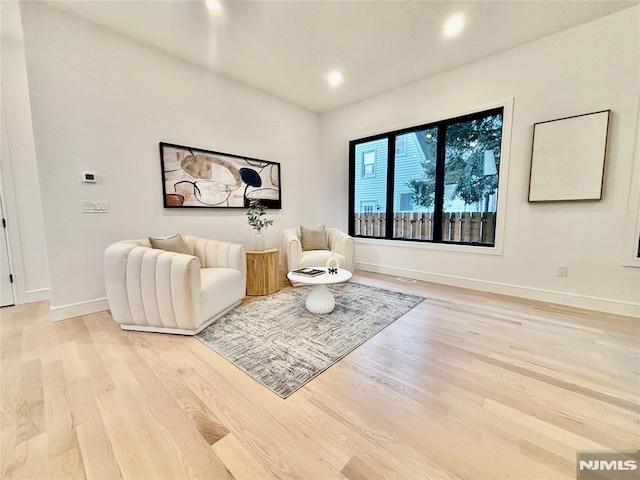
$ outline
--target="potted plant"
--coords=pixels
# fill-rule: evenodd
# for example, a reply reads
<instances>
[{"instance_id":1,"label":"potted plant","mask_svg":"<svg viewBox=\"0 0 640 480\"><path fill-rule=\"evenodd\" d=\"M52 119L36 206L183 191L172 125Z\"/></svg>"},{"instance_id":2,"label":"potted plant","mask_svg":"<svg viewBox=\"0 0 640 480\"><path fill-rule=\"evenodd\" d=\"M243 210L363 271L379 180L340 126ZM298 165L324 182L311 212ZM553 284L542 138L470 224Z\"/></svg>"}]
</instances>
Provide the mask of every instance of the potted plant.
<instances>
[{"instance_id":1,"label":"potted plant","mask_svg":"<svg viewBox=\"0 0 640 480\"><path fill-rule=\"evenodd\" d=\"M261 204L259 200L251 200L249 208L246 214L248 217L248 224L256 231L255 238L255 250L264 250L265 247L263 230L265 230L268 226L273 224L273 220L268 220L264 217L266 214L266 207Z\"/></svg>"}]
</instances>

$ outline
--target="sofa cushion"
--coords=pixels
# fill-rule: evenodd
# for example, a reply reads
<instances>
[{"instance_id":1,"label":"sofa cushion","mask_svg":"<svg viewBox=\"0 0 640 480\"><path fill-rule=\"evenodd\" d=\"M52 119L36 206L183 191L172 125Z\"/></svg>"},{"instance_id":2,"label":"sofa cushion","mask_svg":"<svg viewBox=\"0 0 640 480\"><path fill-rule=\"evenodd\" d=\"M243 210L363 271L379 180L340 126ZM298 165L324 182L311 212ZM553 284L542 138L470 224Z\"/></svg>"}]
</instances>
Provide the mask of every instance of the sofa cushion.
<instances>
[{"instance_id":1,"label":"sofa cushion","mask_svg":"<svg viewBox=\"0 0 640 480\"><path fill-rule=\"evenodd\" d=\"M327 260L333 256L338 260L340 268L346 268L346 258L340 254L326 250L314 250L312 251L308 251L303 253L299 263L299 267L325 267Z\"/></svg>"},{"instance_id":2,"label":"sofa cushion","mask_svg":"<svg viewBox=\"0 0 640 480\"><path fill-rule=\"evenodd\" d=\"M152 247L152 248L184 254L193 255L187 246L186 242L181 234L177 234L172 236L166 237L149 237L149 241Z\"/></svg>"},{"instance_id":3,"label":"sofa cushion","mask_svg":"<svg viewBox=\"0 0 640 480\"><path fill-rule=\"evenodd\" d=\"M303 251L316 250L329 250L326 237L325 227L321 226L314 228L300 226L300 239Z\"/></svg>"}]
</instances>

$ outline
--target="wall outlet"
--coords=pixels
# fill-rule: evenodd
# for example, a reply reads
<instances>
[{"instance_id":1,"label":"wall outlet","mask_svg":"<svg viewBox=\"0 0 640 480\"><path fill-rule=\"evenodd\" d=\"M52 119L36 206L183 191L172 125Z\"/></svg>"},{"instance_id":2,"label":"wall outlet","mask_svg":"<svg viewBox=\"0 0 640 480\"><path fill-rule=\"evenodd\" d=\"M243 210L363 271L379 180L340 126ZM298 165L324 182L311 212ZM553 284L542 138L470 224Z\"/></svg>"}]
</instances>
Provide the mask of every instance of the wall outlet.
<instances>
[{"instance_id":1,"label":"wall outlet","mask_svg":"<svg viewBox=\"0 0 640 480\"><path fill-rule=\"evenodd\" d=\"M81 201L81 209L82 213L109 213L109 201Z\"/></svg>"},{"instance_id":2,"label":"wall outlet","mask_svg":"<svg viewBox=\"0 0 640 480\"><path fill-rule=\"evenodd\" d=\"M568 266L564 265L559 265L557 269L557 276L560 277L567 277L568 275Z\"/></svg>"}]
</instances>

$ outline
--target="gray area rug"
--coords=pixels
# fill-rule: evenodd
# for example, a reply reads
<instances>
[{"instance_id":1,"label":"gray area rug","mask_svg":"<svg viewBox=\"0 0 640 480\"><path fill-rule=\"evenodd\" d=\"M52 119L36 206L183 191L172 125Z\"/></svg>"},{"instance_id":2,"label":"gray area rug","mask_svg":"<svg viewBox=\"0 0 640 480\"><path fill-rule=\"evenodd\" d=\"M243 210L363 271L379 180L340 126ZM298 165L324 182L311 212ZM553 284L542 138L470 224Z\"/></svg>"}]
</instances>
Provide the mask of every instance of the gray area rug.
<instances>
[{"instance_id":1,"label":"gray area rug","mask_svg":"<svg viewBox=\"0 0 640 480\"><path fill-rule=\"evenodd\" d=\"M336 305L332 314L318 315L308 312L305 307L305 300L312 287L306 286L282 290L274 294L250 299L222 317L198 334L197 338L274 392L285 398L424 300L424 298L351 282L327 286L336 298Z\"/></svg>"}]
</instances>

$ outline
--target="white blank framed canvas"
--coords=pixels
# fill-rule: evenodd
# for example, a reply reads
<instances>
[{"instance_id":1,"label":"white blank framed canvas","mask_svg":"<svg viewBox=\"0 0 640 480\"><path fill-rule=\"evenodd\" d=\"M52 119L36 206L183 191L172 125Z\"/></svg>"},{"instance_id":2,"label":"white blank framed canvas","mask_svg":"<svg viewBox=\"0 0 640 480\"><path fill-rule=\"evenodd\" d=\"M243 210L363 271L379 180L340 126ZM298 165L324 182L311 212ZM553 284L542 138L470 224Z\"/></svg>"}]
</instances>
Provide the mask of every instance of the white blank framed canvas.
<instances>
[{"instance_id":1,"label":"white blank framed canvas","mask_svg":"<svg viewBox=\"0 0 640 480\"><path fill-rule=\"evenodd\" d=\"M528 202L568 201L583 200L599 200L602 196L602 190L610 110L592 113L538 123L534 124L533 141Z\"/></svg>"}]
</instances>

